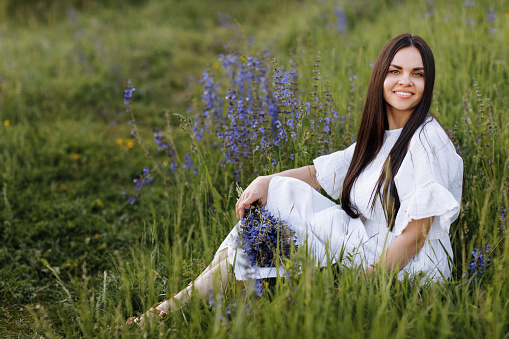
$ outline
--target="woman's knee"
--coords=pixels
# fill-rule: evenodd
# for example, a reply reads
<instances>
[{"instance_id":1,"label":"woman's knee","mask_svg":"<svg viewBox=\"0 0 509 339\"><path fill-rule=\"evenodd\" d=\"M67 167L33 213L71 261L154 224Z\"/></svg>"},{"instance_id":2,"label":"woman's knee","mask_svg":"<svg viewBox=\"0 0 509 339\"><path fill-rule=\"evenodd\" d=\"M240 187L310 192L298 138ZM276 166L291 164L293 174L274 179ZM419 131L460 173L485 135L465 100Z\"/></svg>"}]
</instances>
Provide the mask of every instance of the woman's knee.
<instances>
[{"instance_id":1,"label":"woman's knee","mask_svg":"<svg viewBox=\"0 0 509 339\"><path fill-rule=\"evenodd\" d=\"M220 262L227 259L228 257L228 248L225 248L216 254L214 261ZM217 257L217 261L216 259Z\"/></svg>"}]
</instances>

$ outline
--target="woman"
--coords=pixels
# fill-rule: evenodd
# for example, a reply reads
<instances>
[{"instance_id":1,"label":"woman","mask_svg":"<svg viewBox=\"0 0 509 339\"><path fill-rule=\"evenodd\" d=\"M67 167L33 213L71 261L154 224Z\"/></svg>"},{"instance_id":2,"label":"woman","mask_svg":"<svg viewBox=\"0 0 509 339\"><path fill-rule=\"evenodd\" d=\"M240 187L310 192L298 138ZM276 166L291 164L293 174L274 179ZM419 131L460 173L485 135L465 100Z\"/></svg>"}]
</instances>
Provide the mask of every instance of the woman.
<instances>
[{"instance_id":1,"label":"woman","mask_svg":"<svg viewBox=\"0 0 509 339\"><path fill-rule=\"evenodd\" d=\"M356 142L345 150L316 158L313 165L256 178L241 195L236 205L236 213L239 218L244 217L244 210L256 202L264 204L271 213L287 221L296 232L299 245L304 245L318 266L326 266L329 258L334 264L343 250L349 253L349 260L343 260L342 265L362 266L367 278L376 270L395 271L400 279L406 274L414 275L421 272L434 281L451 277L452 250L448 234L450 225L459 215L462 186L463 163L443 128L429 110L432 99L435 74L433 54L424 40L416 35L404 34L391 39L381 51L374 66ZM172 298L157 305L145 314L163 316L187 302L192 292L203 299L217 283L225 284L234 279L240 280L274 277L278 275L275 268L254 268L249 265L242 248L238 247L238 224L223 242L210 266L191 284ZM334 199L340 198L341 207L316 191L322 188ZM128 322L138 322L142 319L130 318ZM234 277L228 274L232 265ZM279 276L285 272L280 268Z\"/></svg>"}]
</instances>

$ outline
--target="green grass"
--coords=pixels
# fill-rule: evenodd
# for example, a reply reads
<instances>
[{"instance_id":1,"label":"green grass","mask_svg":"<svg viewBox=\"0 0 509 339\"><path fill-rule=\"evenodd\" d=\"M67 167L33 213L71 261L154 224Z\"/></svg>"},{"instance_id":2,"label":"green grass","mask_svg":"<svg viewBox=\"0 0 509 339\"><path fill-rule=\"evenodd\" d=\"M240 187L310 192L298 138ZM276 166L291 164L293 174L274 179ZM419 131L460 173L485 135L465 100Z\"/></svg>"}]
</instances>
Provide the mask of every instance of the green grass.
<instances>
[{"instance_id":1,"label":"green grass","mask_svg":"<svg viewBox=\"0 0 509 339\"><path fill-rule=\"evenodd\" d=\"M505 337L509 331L508 307L509 251L506 219L499 220L508 206L508 138L509 48L504 40L508 35L509 9L503 1L476 1L472 8L459 1L412 2L408 1L361 1L350 3L299 1L210 2L206 1L75 2L75 12L67 11L68 3L55 2L49 11L37 11L40 2L7 2L0 6L0 160L3 169L0 178L0 335L4 337L102 337L138 335L180 337L409 337ZM166 126L163 111L185 113L189 105L201 112L199 76L203 70L213 70L224 94L229 82L216 63L226 44L241 56L269 51L287 69L291 58L298 65L300 88L311 91L314 61L320 51L322 77L331 74L330 87L338 113L351 116L334 145L342 148L358 126L371 69L369 65L389 38L406 31L423 36L435 54L437 73L433 110L463 153L465 177L461 216L451 229L455 260L453 281L431 287L380 275L368 283L357 278L357 272L329 267L319 273L302 257L302 274L293 274L291 281L276 281L261 298L232 288L221 305L213 308L196 299L171 319L142 329L117 331L116 327L131 315L137 315L162 298L182 288L205 267L236 220L233 211L236 195L230 189L235 179L232 167L221 168L222 153L207 140L196 144L203 156L192 153L199 175L181 169L173 175L157 175L155 182L144 189L142 198L132 207L120 193L122 188L132 189L132 181L146 165L163 169L169 166L153 149L151 129L158 126L173 136L181 164L192 146L189 135L181 131L176 117ZM492 245L489 267L476 283L464 278L474 247ZM128 78L136 88L133 108L144 143L140 146L129 137L129 119L121 95ZM275 172L268 159L247 163L240 184L244 186L255 177L254 170ZM335 28L334 8L340 5L348 17L348 30L341 36ZM307 165L317 154L316 144L301 140L307 152L291 165ZM486 116L498 125L497 132L489 136ZM497 15L495 22L489 23L485 14L491 8ZM232 18L226 27L217 23L228 15ZM356 74L355 92L348 78ZM144 146L149 147L150 158L145 156Z\"/></svg>"}]
</instances>

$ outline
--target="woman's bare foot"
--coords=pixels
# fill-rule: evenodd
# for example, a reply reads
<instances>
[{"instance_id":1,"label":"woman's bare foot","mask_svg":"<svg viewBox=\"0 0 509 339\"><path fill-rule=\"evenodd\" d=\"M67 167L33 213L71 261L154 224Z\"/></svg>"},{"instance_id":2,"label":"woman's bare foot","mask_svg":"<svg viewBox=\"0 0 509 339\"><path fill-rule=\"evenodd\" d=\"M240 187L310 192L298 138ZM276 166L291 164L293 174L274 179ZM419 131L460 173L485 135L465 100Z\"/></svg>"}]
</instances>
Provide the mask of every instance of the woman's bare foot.
<instances>
[{"instance_id":1,"label":"woman's bare foot","mask_svg":"<svg viewBox=\"0 0 509 339\"><path fill-rule=\"evenodd\" d=\"M226 289L231 278L228 270L227 253L227 249L224 249L217 254L209 266L192 282L188 286L168 300L159 303L155 306L150 308L149 310L139 317L131 317L126 320L126 325L138 324L140 326L144 326L147 318L150 317L155 317L164 318L169 314L177 310L185 304L187 303L193 292L197 292L196 296L203 299L207 298L210 290L217 286L222 286Z\"/></svg>"},{"instance_id":2,"label":"woman's bare foot","mask_svg":"<svg viewBox=\"0 0 509 339\"><path fill-rule=\"evenodd\" d=\"M166 300L161 302L160 302L155 306L151 307L147 312L139 317L131 317L126 320L126 325L129 327L135 324L139 325L140 327L144 326L146 321L148 317L153 317L157 316L162 319L166 317L169 312L168 308L170 300Z\"/></svg>"}]
</instances>

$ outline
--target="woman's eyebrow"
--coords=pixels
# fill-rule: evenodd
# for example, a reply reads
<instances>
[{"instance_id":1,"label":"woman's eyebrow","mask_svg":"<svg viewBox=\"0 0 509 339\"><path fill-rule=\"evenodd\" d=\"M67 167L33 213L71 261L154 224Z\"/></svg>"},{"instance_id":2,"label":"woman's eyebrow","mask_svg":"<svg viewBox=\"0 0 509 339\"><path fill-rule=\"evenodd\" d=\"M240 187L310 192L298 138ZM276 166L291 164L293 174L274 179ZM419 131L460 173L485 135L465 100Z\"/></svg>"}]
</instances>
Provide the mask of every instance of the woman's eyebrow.
<instances>
[{"instance_id":1,"label":"woman's eyebrow","mask_svg":"<svg viewBox=\"0 0 509 339\"><path fill-rule=\"evenodd\" d=\"M393 64L390 64L390 66L395 68L398 69L403 69L403 67ZM416 67L414 68L412 69L414 70L424 70L424 67Z\"/></svg>"}]
</instances>

